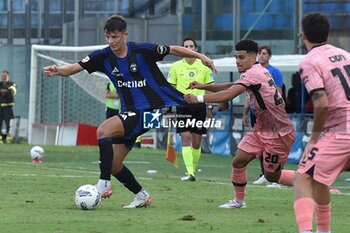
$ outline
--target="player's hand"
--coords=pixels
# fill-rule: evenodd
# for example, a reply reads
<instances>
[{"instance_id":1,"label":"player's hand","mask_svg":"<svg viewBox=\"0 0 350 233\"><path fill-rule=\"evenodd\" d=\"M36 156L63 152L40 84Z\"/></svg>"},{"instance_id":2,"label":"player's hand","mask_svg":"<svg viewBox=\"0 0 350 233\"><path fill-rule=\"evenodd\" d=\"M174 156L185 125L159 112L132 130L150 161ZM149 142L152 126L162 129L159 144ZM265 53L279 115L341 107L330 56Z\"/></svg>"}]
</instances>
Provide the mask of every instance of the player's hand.
<instances>
[{"instance_id":1,"label":"player's hand","mask_svg":"<svg viewBox=\"0 0 350 233\"><path fill-rule=\"evenodd\" d=\"M194 82L191 82L187 88L188 89L201 89L205 86L204 85L196 81L192 81Z\"/></svg>"},{"instance_id":2,"label":"player's hand","mask_svg":"<svg viewBox=\"0 0 350 233\"><path fill-rule=\"evenodd\" d=\"M200 57L202 58L200 58L203 64L208 67L216 74L217 74L217 70L214 64L213 60L212 60L204 55L202 56Z\"/></svg>"},{"instance_id":3,"label":"player's hand","mask_svg":"<svg viewBox=\"0 0 350 233\"><path fill-rule=\"evenodd\" d=\"M311 141L309 141L305 148L301 158L300 159L299 166L304 160L306 161L310 153L310 152L314 146L315 144L315 142Z\"/></svg>"},{"instance_id":4,"label":"player's hand","mask_svg":"<svg viewBox=\"0 0 350 233\"><path fill-rule=\"evenodd\" d=\"M55 65L50 65L52 66L47 66L43 68L43 73L48 76L51 77L55 75L58 75L58 67Z\"/></svg>"},{"instance_id":5,"label":"player's hand","mask_svg":"<svg viewBox=\"0 0 350 233\"><path fill-rule=\"evenodd\" d=\"M190 94L185 94L184 97L187 103L191 104L198 103L197 96Z\"/></svg>"}]
</instances>

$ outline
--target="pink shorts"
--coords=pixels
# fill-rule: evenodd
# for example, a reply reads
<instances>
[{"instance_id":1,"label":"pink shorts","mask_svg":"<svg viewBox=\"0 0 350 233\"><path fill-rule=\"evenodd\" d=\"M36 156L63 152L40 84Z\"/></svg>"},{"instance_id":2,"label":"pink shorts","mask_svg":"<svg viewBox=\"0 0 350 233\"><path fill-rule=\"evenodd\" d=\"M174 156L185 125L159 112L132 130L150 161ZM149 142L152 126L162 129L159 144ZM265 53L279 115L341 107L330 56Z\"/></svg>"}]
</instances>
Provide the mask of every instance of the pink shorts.
<instances>
[{"instance_id":1,"label":"pink shorts","mask_svg":"<svg viewBox=\"0 0 350 233\"><path fill-rule=\"evenodd\" d=\"M328 132L323 135L317 142L314 146L307 158L300 162L297 172L300 173L306 173L312 176L314 180L318 182L326 185L331 186L341 172L346 169L350 166L350 135L346 135L332 132Z\"/></svg>"},{"instance_id":2,"label":"pink shorts","mask_svg":"<svg viewBox=\"0 0 350 233\"><path fill-rule=\"evenodd\" d=\"M260 136L258 132L252 130L246 134L240 142L238 148L247 153L255 155L257 157L263 156L263 165L265 170L269 172L274 172L280 169L284 166L287 161L290 151L290 149L295 139L295 132L290 133L282 137L272 138L264 138Z\"/></svg>"}]
</instances>

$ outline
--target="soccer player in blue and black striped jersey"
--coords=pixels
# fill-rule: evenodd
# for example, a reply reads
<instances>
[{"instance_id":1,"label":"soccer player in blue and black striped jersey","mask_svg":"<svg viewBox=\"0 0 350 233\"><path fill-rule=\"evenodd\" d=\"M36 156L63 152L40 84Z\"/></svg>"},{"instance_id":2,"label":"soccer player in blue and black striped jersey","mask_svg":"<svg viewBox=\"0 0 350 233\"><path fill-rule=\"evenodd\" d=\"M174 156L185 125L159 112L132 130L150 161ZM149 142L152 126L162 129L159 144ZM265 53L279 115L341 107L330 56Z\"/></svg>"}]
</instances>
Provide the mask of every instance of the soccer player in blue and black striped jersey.
<instances>
[{"instance_id":1,"label":"soccer player in blue and black striped jersey","mask_svg":"<svg viewBox=\"0 0 350 233\"><path fill-rule=\"evenodd\" d=\"M59 67L55 65L44 67L43 72L49 76L59 75L64 76L68 76L79 72L85 69L90 73L97 71L104 72L115 86L120 97L122 108L120 114L106 120L98 127L97 135L100 152L100 178L96 186L103 197L109 197L112 193L111 180L111 174L129 190L135 194L134 201L123 208L138 208L148 206L152 199L149 193L145 191L137 181L132 173L123 163L124 159L132 148L137 137L148 130L143 128L144 114L142 113L152 110L159 109L170 106L177 106L185 103L182 93L178 91L169 84L157 66L156 62L162 60L166 55L170 54L178 56L199 58L204 64L216 72L213 61L204 55L180 46L159 45L146 43L137 43L127 42L128 31L127 30L127 23L123 17L116 15L106 19L104 28L106 39L109 46L103 49L94 51L77 63L64 65ZM112 138L121 138L120 144L117 144L117 156L113 157Z\"/></svg>"}]
</instances>

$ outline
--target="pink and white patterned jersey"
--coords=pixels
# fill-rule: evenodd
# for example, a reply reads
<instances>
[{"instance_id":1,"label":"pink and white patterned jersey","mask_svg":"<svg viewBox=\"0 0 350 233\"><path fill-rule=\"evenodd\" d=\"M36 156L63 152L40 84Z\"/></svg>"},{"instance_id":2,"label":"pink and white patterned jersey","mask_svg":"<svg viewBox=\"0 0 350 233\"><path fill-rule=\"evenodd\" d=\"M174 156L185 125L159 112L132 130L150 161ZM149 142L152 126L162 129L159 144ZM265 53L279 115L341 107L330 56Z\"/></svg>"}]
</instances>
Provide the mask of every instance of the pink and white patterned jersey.
<instances>
[{"instance_id":1,"label":"pink and white patterned jersey","mask_svg":"<svg viewBox=\"0 0 350 233\"><path fill-rule=\"evenodd\" d=\"M246 87L250 101L254 108L257 119L253 129L259 133L259 135L265 138L275 138L282 137L294 131L294 127L285 110L285 104L280 94L277 89L272 76L267 69L259 64L255 64L249 69L240 75L240 79L233 84L237 85L238 84Z\"/></svg>"},{"instance_id":2,"label":"pink and white patterned jersey","mask_svg":"<svg viewBox=\"0 0 350 233\"><path fill-rule=\"evenodd\" d=\"M323 44L312 49L299 64L300 74L307 90L311 95L318 90L325 90L329 101L328 110L328 117L325 123L324 130L325 132L330 131L342 133L350 133L350 57L350 53L329 44Z\"/></svg>"}]
</instances>

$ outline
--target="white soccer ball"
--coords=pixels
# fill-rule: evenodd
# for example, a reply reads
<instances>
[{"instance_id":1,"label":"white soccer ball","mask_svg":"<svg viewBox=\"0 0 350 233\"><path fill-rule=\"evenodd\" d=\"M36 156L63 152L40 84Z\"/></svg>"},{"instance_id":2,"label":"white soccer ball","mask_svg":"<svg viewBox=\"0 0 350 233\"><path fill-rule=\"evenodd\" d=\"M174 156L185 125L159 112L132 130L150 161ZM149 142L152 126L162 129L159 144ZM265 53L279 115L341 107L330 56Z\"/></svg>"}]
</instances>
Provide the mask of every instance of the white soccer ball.
<instances>
[{"instance_id":1,"label":"white soccer ball","mask_svg":"<svg viewBox=\"0 0 350 233\"><path fill-rule=\"evenodd\" d=\"M84 185L78 188L75 193L75 202L78 208L82 209L83 210L92 210L98 207L99 204L101 200L101 196L96 187L92 185L88 184L86 185Z\"/></svg>"},{"instance_id":2,"label":"white soccer ball","mask_svg":"<svg viewBox=\"0 0 350 233\"><path fill-rule=\"evenodd\" d=\"M33 148L32 146L30 153L32 160L41 160L43 158L44 154L44 149L42 147L38 146L34 146Z\"/></svg>"}]
</instances>

